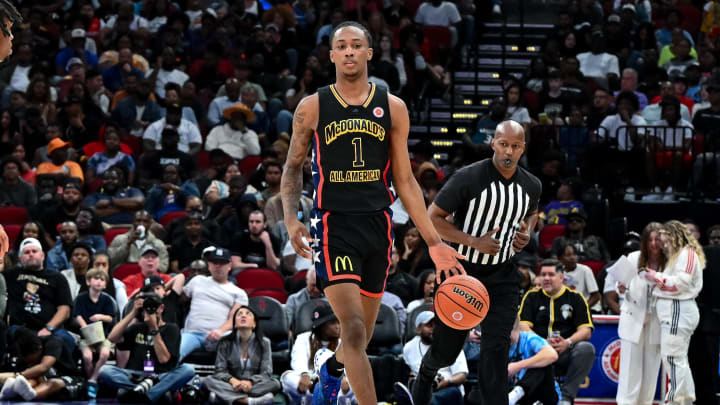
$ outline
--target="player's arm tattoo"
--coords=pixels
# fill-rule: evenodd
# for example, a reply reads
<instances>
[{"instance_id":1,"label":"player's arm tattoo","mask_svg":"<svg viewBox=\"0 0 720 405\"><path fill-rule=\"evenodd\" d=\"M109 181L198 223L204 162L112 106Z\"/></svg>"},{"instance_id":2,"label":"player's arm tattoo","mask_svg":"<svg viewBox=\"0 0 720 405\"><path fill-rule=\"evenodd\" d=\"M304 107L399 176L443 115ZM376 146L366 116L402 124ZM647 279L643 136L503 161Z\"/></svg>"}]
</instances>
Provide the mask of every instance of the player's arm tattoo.
<instances>
[{"instance_id":1,"label":"player's arm tattoo","mask_svg":"<svg viewBox=\"0 0 720 405\"><path fill-rule=\"evenodd\" d=\"M302 177L302 168L310 146L313 130L308 124L312 121L308 119L310 106L307 98L300 102L296 109L293 119L293 133L290 141L290 145L281 183L281 196L283 207L284 217L296 217L301 194L303 182Z\"/></svg>"}]
</instances>

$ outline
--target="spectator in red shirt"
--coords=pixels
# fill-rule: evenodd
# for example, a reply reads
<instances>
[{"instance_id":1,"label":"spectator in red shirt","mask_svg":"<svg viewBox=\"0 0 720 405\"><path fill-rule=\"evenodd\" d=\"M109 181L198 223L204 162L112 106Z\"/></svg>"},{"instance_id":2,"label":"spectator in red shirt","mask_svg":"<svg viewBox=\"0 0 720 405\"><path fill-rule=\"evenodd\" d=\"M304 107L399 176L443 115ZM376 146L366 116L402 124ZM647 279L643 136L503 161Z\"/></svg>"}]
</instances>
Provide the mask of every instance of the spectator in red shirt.
<instances>
[{"instance_id":1,"label":"spectator in red shirt","mask_svg":"<svg viewBox=\"0 0 720 405\"><path fill-rule=\"evenodd\" d=\"M152 246L148 246L142 251L140 260L138 262L141 272L129 276L122 280L125 284L129 297L144 285L144 281L147 277L154 276L159 276L166 284L173 278L169 275L158 272L160 260L159 262L159 252Z\"/></svg>"}]
</instances>

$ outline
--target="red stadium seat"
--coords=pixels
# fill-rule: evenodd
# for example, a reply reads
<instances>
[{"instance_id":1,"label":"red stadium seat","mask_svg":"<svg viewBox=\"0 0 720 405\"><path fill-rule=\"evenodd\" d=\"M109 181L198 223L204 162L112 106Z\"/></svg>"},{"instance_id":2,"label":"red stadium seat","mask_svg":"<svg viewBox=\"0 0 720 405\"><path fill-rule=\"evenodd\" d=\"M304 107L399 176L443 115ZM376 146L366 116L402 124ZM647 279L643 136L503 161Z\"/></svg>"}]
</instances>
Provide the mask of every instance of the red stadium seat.
<instances>
[{"instance_id":1,"label":"red stadium seat","mask_svg":"<svg viewBox=\"0 0 720 405\"><path fill-rule=\"evenodd\" d=\"M421 46L421 51L426 60L430 63L437 63L438 59L442 57L443 51L451 48L451 33L448 27L442 26L423 26L423 32L424 40Z\"/></svg>"},{"instance_id":2,"label":"red stadium seat","mask_svg":"<svg viewBox=\"0 0 720 405\"><path fill-rule=\"evenodd\" d=\"M16 224L7 224L9 225L4 225L4 229L8 237L9 243L9 249L13 249L15 240L16 240L19 234L22 227L22 225Z\"/></svg>"},{"instance_id":3,"label":"red stadium seat","mask_svg":"<svg viewBox=\"0 0 720 405\"><path fill-rule=\"evenodd\" d=\"M104 236L107 246L109 247L111 243L114 239L117 236L121 234L127 233L131 228L127 227L119 227L117 228L112 228L105 231Z\"/></svg>"},{"instance_id":4,"label":"red stadium seat","mask_svg":"<svg viewBox=\"0 0 720 405\"><path fill-rule=\"evenodd\" d=\"M257 297L259 296L270 297L275 299L279 301L280 303L285 304L289 295L283 290L273 289L258 289L249 294L249 298Z\"/></svg>"},{"instance_id":5,"label":"red stadium seat","mask_svg":"<svg viewBox=\"0 0 720 405\"><path fill-rule=\"evenodd\" d=\"M238 167L240 171L245 178L249 180L251 175L255 172L258 166L262 161L261 157L257 156L247 156L239 162Z\"/></svg>"},{"instance_id":6,"label":"red stadium seat","mask_svg":"<svg viewBox=\"0 0 720 405\"><path fill-rule=\"evenodd\" d=\"M164 227L167 227L169 223L176 219L185 217L186 215L186 211L171 211L166 213L159 219L159 223Z\"/></svg>"},{"instance_id":7,"label":"red stadium seat","mask_svg":"<svg viewBox=\"0 0 720 405\"><path fill-rule=\"evenodd\" d=\"M139 265L136 263L126 263L121 265L114 269L113 274L114 278L118 279L122 281L127 277L134 274L140 273L141 270Z\"/></svg>"},{"instance_id":8,"label":"red stadium seat","mask_svg":"<svg viewBox=\"0 0 720 405\"><path fill-rule=\"evenodd\" d=\"M284 280L281 274L274 270L270 269L256 269L250 268L242 271L236 275L237 286L243 289L249 294L256 290L261 290L274 289L284 291Z\"/></svg>"},{"instance_id":9,"label":"red stadium seat","mask_svg":"<svg viewBox=\"0 0 720 405\"><path fill-rule=\"evenodd\" d=\"M553 241L558 237L564 235L565 231L565 225L547 225L540 231L539 238L540 250L543 254L550 250Z\"/></svg>"},{"instance_id":10,"label":"red stadium seat","mask_svg":"<svg viewBox=\"0 0 720 405\"><path fill-rule=\"evenodd\" d=\"M0 208L0 224L17 224L22 225L27 222L28 218L27 209L24 207L10 206Z\"/></svg>"},{"instance_id":11,"label":"red stadium seat","mask_svg":"<svg viewBox=\"0 0 720 405\"><path fill-rule=\"evenodd\" d=\"M593 272L593 274L597 276L598 273L603 269L607 262L603 261L581 261L580 263L585 265L591 268Z\"/></svg>"},{"instance_id":12,"label":"red stadium seat","mask_svg":"<svg viewBox=\"0 0 720 405\"><path fill-rule=\"evenodd\" d=\"M306 276L308 270L300 270L302 271L298 271L293 277L293 282L304 280Z\"/></svg>"}]
</instances>

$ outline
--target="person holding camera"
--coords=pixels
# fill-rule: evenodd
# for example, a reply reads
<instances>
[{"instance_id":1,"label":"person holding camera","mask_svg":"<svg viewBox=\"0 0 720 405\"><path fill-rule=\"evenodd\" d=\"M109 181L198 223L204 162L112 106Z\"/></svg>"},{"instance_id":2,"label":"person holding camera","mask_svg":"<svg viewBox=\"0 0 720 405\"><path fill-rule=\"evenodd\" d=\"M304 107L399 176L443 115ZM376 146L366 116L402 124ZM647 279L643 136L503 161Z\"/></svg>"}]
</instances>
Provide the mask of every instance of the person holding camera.
<instances>
[{"instance_id":1,"label":"person holding camera","mask_svg":"<svg viewBox=\"0 0 720 405\"><path fill-rule=\"evenodd\" d=\"M180 342L180 330L176 324L164 322L162 316L164 309L161 297L154 293L143 293L136 299L130 312L113 328L108 339L120 350L130 350L130 355L125 369L114 366L106 365L101 368L99 378L100 383L108 386L125 390L118 393L119 400L126 402L156 402L168 393L179 389L194 377L194 369L188 364L177 365Z\"/></svg>"},{"instance_id":2,"label":"person holding camera","mask_svg":"<svg viewBox=\"0 0 720 405\"><path fill-rule=\"evenodd\" d=\"M141 210L134 214L133 226L127 233L119 235L115 237L108 248L108 253L110 257L112 267L127 263L139 263L143 252L149 247L153 247L157 253L159 260L158 270L162 273L167 273L169 266L169 256L164 242L156 237L150 232L150 228L153 222L152 217L146 210Z\"/></svg>"},{"instance_id":3,"label":"person holding camera","mask_svg":"<svg viewBox=\"0 0 720 405\"><path fill-rule=\"evenodd\" d=\"M454 363L438 370L432 383L433 392L431 405L457 403L463 403L464 393L463 385L467 380L468 368L465 353L461 350ZM433 340L434 321L435 315L432 311L423 311L415 318L415 323L417 335L411 340L406 343L403 349L403 359L414 375L418 375L423 357L432 344ZM421 382L415 380L416 384Z\"/></svg>"}]
</instances>

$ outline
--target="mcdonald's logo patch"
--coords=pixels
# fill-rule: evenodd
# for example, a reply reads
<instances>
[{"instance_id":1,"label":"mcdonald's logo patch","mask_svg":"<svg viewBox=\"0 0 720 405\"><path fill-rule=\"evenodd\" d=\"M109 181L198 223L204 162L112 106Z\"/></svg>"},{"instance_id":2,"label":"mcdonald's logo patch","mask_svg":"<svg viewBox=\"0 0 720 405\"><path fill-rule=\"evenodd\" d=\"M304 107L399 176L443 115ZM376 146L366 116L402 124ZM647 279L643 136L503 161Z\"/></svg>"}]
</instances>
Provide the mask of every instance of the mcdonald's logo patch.
<instances>
[{"instance_id":1,"label":"mcdonald's logo patch","mask_svg":"<svg viewBox=\"0 0 720 405\"><path fill-rule=\"evenodd\" d=\"M349 269L350 272L354 271L353 266L351 259L347 256L337 256L335 259L335 272L338 273L342 270L342 271L346 271Z\"/></svg>"}]
</instances>

